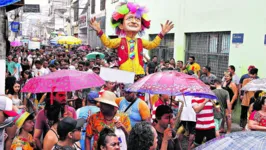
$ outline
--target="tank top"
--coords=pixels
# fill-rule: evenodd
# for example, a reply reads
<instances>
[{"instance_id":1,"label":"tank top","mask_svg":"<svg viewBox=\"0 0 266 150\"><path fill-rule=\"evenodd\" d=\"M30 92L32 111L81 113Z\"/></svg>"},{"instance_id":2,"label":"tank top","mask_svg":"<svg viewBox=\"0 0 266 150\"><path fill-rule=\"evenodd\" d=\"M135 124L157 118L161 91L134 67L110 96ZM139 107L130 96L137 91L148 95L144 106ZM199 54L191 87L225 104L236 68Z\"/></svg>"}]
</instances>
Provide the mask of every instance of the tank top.
<instances>
[{"instance_id":1,"label":"tank top","mask_svg":"<svg viewBox=\"0 0 266 150\"><path fill-rule=\"evenodd\" d=\"M12 96L12 99L13 105L18 106L20 106L22 102L19 98L14 98L14 96Z\"/></svg>"},{"instance_id":2,"label":"tank top","mask_svg":"<svg viewBox=\"0 0 266 150\"><path fill-rule=\"evenodd\" d=\"M139 107L138 107L140 102L142 101L138 98L134 104L126 111L128 112L125 112L129 117L130 121L132 127L137 123L142 121L142 119L139 112ZM119 110L124 112L126 108L132 103L130 102L128 102L124 97L123 101L122 99L119 105Z\"/></svg>"},{"instance_id":3,"label":"tank top","mask_svg":"<svg viewBox=\"0 0 266 150\"><path fill-rule=\"evenodd\" d=\"M230 101L231 101L234 95L234 93L232 89L230 87L231 81L230 79L230 82L227 83L225 87L221 87L224 89L227 91L228 91L230 99Z\"/></svg>"}]
</instances>

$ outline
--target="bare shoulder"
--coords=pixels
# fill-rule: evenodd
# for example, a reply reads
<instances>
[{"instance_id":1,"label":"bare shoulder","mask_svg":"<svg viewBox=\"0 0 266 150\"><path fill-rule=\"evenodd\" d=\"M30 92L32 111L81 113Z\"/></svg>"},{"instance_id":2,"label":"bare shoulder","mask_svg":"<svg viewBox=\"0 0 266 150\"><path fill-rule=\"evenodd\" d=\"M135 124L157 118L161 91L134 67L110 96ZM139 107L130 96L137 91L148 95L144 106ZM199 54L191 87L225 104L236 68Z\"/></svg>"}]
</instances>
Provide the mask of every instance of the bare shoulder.
<instances>
[{"instance_id":1,"label":"bare shoulder","mask_svg":"<svg viewBox=\"0 0 266 150\"><path fill-rule=\"evenodd\" d=\"M46 141L47 144L51 142L53 142L57 143L58 141L58 139L54 132L53 133L50 129L46 134L44 140L44 144Z\"/></svg>"}]
</instances>

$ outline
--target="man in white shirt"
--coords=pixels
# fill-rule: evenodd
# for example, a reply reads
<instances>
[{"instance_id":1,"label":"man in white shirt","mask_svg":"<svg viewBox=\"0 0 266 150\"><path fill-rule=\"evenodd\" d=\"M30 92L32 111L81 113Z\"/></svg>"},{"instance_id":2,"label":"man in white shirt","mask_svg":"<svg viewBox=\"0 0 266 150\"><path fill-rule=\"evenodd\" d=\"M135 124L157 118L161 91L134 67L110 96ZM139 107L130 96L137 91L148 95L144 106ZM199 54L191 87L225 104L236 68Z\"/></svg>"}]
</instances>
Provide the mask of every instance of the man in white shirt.
<instances>
[{"instance_id":1,"label":"man in white shirt","mask_svg":"<svg viewBox=\"0 0 266 150\"><path fill-rule=\"evenodd\" d=\"M42 64L40 60L36 60L35 63L35 67L36 67L33 72L34 72L34 76L33 74L34 77L42 76L48 74L47 70L42 67Z\"/></svg>"},{"instance_id":2,"label":"man in white shirt","mask_svg":"<svg viewBox=\"0 0 266 150\"><path fill-rule=\"evenodd\" d=\"M228 72L229 72L233 75L232 79L232 83L233 81L237 86L239 83L240 79L235 72L235 67L232 65L231 64L228 68Z\"/></svg>"},{"instance_id":3,"label":"man in white shirt","mask_svg":"<svg viewBox=\"0 0 266 150\"><path fill-rule=\"evenodd\" d=\"M51 73L50 72L49 67L48 69L49 64L47 60L44 60L43 63L43 67L46 71L47 74Z\"/></svg>"},{"instance_id":4,"label":"man in white shirt","mask_svg":"<svg viewBox=\"0 0 266 150\"><path fill-rule=\"evenodd\" d=\"M232 82L236 84L237 86L239 83L240 79L235 72L235 66L231 65L229 66L228 67L228 73L229 71L232 75ZM224 77L223 76L222 81L225 81Z\"/></svg>"},{"instance_id":5,"label":"man in white shirt","mask_svg":"<svg viewBox=\"0 0 266 150\"><path fill-rule=\"evenodd\" d=\"M28 57L27 58L30 63L31 66L33 62L33 60L37 58L36 53L35 51L32 51L32 53L28 55Z\"/></svg>"}]
</instances>

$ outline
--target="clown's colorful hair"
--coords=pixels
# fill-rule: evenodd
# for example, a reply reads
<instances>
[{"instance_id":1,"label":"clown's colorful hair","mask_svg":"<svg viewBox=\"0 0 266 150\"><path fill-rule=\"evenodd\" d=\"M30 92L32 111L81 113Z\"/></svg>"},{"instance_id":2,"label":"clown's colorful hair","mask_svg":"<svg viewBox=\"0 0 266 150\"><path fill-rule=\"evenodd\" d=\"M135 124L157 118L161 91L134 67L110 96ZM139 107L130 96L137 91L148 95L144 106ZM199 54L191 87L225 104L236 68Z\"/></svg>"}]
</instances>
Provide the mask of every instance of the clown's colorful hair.
<instances>
[{"instance_id":1,"label":"clown's colorful hair","mask_svg":"<svg viewBox=\"0 0 266 150\"><path fill-rule=\"evenodd\" d=\"M127 3L122 3L117 7L115 12L113 14L111 19L111 23L113 27L114 28L115 28L117 36L118 35L123 35L125 34L124 31L119 28L119 25L122 24L123 24L123 20L125 16L126 15L130 12L137 15L136 16L137 18L141 18L141 30L139 33L141 36L144 32L144 30L150 28L150 20L148 20L147 13L148 11L145 6L141 6L137 4L129 2Z\"/></svg>"}]
</instances>

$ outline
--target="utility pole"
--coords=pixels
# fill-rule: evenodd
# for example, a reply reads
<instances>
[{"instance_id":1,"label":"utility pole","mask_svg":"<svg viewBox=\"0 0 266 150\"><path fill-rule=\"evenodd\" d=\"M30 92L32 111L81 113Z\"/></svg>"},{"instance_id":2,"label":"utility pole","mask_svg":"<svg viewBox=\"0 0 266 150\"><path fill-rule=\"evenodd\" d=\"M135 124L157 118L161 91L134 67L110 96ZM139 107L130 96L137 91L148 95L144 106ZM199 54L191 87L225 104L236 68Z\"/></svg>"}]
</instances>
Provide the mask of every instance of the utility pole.
<instances>
[{"instance_id":1,"label":"utility pole","mask_svg":"<svg viewBox=\"0 0 266 150\"><path fill-rule=\"evenodd\" d=\"M6 31L6 19L5 15L6 17L6 12L5 7L0 7L0 69L1 67L0 72L0 95L3 94L5 94L5 74L6 68L5 70L6 63L5 58L6 60L6 36L5 38L6 34L5 35Z\"/></svg>"},{"instance_id":2,"label":"utility pole","mask_svg":"<svg viewBox=\"0 0 266 150\"><path fill-rule=\"evenodd\" d=\"M70 33L71 35L68 36L72 36L72 21L71 10L71 5L69 8L69 14L70 28Z\"/></svg>"}]
</instances>

